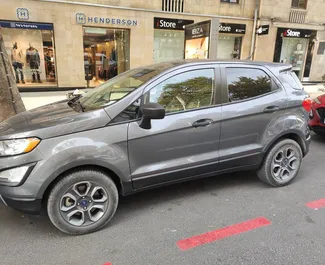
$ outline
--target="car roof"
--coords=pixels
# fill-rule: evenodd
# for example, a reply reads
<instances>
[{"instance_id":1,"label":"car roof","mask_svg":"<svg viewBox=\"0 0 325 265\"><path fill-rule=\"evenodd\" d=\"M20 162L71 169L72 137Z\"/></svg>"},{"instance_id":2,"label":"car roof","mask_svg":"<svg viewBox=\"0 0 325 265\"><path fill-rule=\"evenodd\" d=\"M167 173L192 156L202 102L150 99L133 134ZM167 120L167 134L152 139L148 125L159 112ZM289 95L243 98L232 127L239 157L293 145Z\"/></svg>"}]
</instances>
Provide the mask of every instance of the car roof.
<instances>
[{"instance_id":1,"label":"car roof","mask_svg":"<svg viewBox=\"0 0 325 265\"><path fill-rule=\"evenodd\" d=\"M259 61L245 60L222 60L200 59L184 59L182 60L169 61L165 62L153 64L145 67L144 68L156 69L160 69L164 71L166 71L170 70L174 68L178 68L184 66L193 66L203 64L236 64L241 65L239 64L251 65L262 66L266 67L270 69L271 68L274 70L281 71L289 69L291 69L293 65L280 63L266 62Z\"/></svg>"}]
</instances>

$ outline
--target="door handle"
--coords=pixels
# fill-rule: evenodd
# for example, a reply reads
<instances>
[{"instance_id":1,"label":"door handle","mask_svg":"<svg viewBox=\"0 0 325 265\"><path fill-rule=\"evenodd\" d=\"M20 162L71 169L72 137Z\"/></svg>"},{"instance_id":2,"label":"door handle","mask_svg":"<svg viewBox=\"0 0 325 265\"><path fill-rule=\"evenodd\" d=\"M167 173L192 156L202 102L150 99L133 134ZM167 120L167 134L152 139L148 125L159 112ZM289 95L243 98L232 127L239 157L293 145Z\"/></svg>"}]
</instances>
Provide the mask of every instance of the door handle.
<instances>
[{"instance_id":1,"label":"door handle","mask_svg":"<svg viewBox=\"0 0 325 265\"><path fill-rule=\"evenodd\" d=\"M213 121L210 119L201 119L197 121L192 124L192 126L196 128L199 127L205 127L210 125Z\"/></svg>"},{"instance_id":2,"label":"door handle","mask_svg":"<svg viewBox=\"0 0 325 265\"><path fill-rule=\"evenodd\" d=\"M277 106L268 106L270 107L266 107L264 110L264 113L273 113L280 110L281 109Z\"/></svg>"}]
</instances>

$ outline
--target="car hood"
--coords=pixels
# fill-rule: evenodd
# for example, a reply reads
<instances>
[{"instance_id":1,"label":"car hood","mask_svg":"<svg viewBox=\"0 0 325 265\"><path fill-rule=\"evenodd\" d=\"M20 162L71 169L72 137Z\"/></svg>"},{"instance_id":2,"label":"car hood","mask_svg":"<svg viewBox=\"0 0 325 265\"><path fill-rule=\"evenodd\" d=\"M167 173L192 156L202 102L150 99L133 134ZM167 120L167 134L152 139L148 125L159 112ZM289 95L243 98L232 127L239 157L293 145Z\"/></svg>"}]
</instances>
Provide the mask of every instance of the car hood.
<instances>
[{"instance_id":1,"label":"car hood","mask_svg":"<svg viewBox=\"0 0 325 265\"><path fill-rule=\"evenodd\" d=\"M97 128L105 126L110 120L110 119L106 112L102 109L80 113L75 111L67 104L69 100L62 101L43 106L35 109L18 114L0 123L0 139L11 139L29 137L37 137L44 139L78 132Z\"/></svg>"}]
</instances>

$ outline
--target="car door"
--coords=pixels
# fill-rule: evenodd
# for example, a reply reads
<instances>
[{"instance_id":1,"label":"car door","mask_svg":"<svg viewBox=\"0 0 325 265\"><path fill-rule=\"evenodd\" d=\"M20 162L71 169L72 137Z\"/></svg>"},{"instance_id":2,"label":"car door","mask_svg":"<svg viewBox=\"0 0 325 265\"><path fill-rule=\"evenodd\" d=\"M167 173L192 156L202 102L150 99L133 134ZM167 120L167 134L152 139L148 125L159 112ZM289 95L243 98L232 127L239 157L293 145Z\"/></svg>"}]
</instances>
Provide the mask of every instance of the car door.
<instances>
[{"instance_id":1,"label":"car door","mask_svg":"<svg viewBox=\"0 0 325 265\"><path fill-rule=\"evenodd\" d=\"M151 130L139 127L139 121L131 122L128 129L128 146L130 167L133 185L135 189L171 182L208 173L216 170L219 157L218 153L219 145L221 111L220 100L220 91L217 87L217 80L220 80L218 65L203 65L205 66L187 67L175 71L166 75L147 87L144 91L143 99L144 103L158 103L166 109L166 117L161 120L152 120Z\"/></svg>"},{"instance_id":2,"label":"car door","mask_svg":"<svg viewBox=\"0 0 325 265\"><path fill-rule=\"evenodd\" d=\"M225 64L220 66L222 77L222 116L220 142L220 149L219 153L220 157L220 169L225 169L252 166L259 163L261 158L261 152L266 144L265 139L281 132L284 124L282 119L287 107L287 98L286 93L279 82L267 68L256 65L232 64Z\"/></svg>"}]
</instances>

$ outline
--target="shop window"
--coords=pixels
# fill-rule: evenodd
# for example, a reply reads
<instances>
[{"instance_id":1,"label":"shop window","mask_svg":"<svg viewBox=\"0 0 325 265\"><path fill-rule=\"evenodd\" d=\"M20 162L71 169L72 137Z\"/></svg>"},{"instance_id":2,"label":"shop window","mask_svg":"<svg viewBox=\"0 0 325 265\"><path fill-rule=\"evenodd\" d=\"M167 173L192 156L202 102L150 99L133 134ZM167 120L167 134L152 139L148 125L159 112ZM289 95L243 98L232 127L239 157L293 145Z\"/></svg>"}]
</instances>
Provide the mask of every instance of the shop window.
<instances>
[{"instance_id":1,"label":"shop window","mask_svg":"<svg viewBox=\"0 0 325 265\"><path fill-rule=\"evenodd\" d=\"M248 99L260 96L269 93L273 90L277 89L276 84L272 85L271 78L263 71L258 69L238 68L227 68L227 81L229 98L229 102L239 101Z\"/></svg>"},{"instance_id":2,"label":"shop window","mask_svg":"<svg viewBox=\"0 0 325 265\"><path fill-rule=\"evenodd\" d=\"M230 35L224 34L219 34L218 44L217 51L217 58L220 59L240 59L241 55L242 39L242 37L228 36Z\"/></svg>"},{"instance_id":3,"label":"shop window","mask_svg":"<svg viewBox=\"0 0 325 265\"><path fill-rule=\"evenodd\" d=\"M221 0L221 2L232 3L237 3L238 5L239 1L240 0Z\"/></svg>"},{"instance_id":4,"label":"shop window","mask_svg":"<svg viewBox=\"0 0 325 265\"><path fill-rule=\"evenodd\" d=\"M305 9L307 8L307 0L292 0L292 5L290 5L294 8L298 8Z\"/></svg>"},{"instance_id":5,"label":"shop window","mask_svg":"<svg viewBox=\"0 0 325 265\"><path fill-rule=\"evenodd\" d=\"M84 56L85 79L87 81L87 86L94 87L104 82L129 69L129 30L119 29L112 29L88 27L83 27L83 34Z\"/></svg>"},{"instance_id":6,"label":"shop window","mask_svg":"<svg viewBox=\"0 0 325 265\"><path fill-rule=\"evenodd\" d=\"M157 64L157 62L161 62L173 60L183 59L184 55L184 31L168 30L154 30L154 60Z\"/></svg>"},{"instance_id":7,"label":"shop window","mask_svg":"<svg viewBox=\"0 0 325 265\"><path fill-rule=\"evenodd\" d=\"M162 11L173 12L184 12L184 1L186 0L162 0Z\"/></svg>"},{"instance_id":8,"label":"shop window","mask_svg":"<svg viewBox=\"0 0 325 265\"><path fill-rule=\"evenodd\" d=\"M55 59L55 50L53 36L53 30L28 29L14 28L2 28L1 33L3 36L6 49L11 59L11 60L18 88L31 87L40 87L57 86L57 81ZM43 27L53 28L51 24L47 24ZM37 24L36 28L42 28L43 24Z\"/></svg>"},{"instance_id":9,"label":"shop window","mask_svg":"<svg viewBox=\"0 0 325 265\"><path fill-rule=\"evenodd\" d=\"M199 70L189 71L172 77L161 83L150 91L148 95L145 99L146 103L148 101L152 103L158 103L164 107L167 113L190 110L209 106L213 105L214 85L214 69L203 69Z\"/></svg>"}]
</instances>

